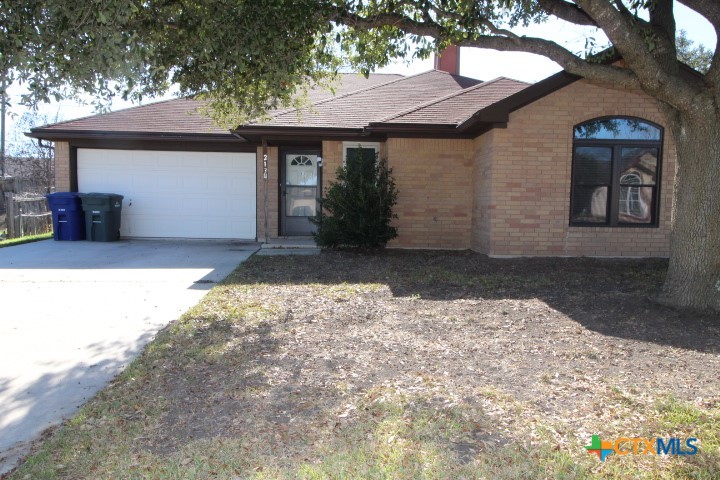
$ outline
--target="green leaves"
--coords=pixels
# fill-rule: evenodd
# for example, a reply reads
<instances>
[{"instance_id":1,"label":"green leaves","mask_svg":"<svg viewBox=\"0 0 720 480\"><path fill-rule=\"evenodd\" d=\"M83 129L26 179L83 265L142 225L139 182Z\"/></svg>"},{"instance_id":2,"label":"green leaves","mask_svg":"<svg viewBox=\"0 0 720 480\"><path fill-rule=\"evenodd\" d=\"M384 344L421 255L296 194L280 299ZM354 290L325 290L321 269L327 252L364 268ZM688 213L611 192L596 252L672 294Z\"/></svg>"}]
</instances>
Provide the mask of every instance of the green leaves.
<instances>
[{"instance_id":1,"label":"green leaves","mask_svg":"<svg viewBox=\"0 0 720 480\"><path fill-rule=\"evenodd\" d=\"M698 44L687 38L687 31L681 30L678 34L676 40L676 44L678 59L701 73L706 73L709 69L711 65L714 53L713 51L708 49L703 44Z\"/></svg>"},{"instance_id":2,"label":"green leaves","mask_svg":"<svg viewBox=\"0 0 720 480\"><path fill-rule=\"evenodd\" d=\"M433 50L433 41L420 35L407 39L404 31L396 25L380 24L376 27L352 26L340 20L348 15L376 16L398 12L419 20L432 18L450 32L455 17L444 17L427 12L437 4L430 1L417 2L317 0L187 0L180 2L161 0L107 0L87 2L16 0L0 4L0 67L29 88L28 103L45 102L56 95L91 94L101 106L117 95L131 100L163 94L174 83L182 94L208 99L209 110L221 124L232 126L261 117L267 110L295 104L309 84L328 82L339 69L352 69L368 73L397 59L413 55L425 57ZM493 2L441 1L443 8L456 10L466 18L463 28L473 28L471 12L478 11L477 3L489 5Z\"/></svg>"},{"instance_id":3,"label":"green leaves","mask_svg":"<svg viewBox=\"0 0 720 480\"><path fill-rule=\"evenodd\" d=\"M0 71L6 71L10 80L22 82L29 88L28 103L44 102L57 95L92 94L100 107L117 95L133 100L163 94L175 83L182 94L205 98L218 123L232 127L261 117L270 109L298 104L309 85L328 83L340 68L369 73L398 59L423 58L451 43L468 43L502 34L496 28L544 21L548 16L541 2L529 0L367 0L363 2L355 0L103 0L81 1L53 0L13 0L0 3ZM635 9L648 8L649 1L632 2Z\"/></svg>"},{"instance_id":4,"label":"green leaves","mask_svg":"<svg viewBox=\"0 0 720 480\"><path fill-rule=\"evenodd\" d=\"M389 225L394 216L392 209L397 202L397 191L391 170L384 159L379 159L374 151L357 147L349 150L348 157L345 165L337 170L337 182L331 183L326 196L323 200L321 214L312 220L318 227L318 231L313 235L318 246L329 247L348 246L366 248L384 247L389 240L397 237L397 229Z\"/></svg>"},{"instance_id":5,"label":"green leaves","mask_svg":"<svg viewBox=\"0 0 720 480\"><path fill-rule=\"evenodd\" d=\"M208 109L222 125L233 126L259 118L270 109L294 105L310 84L328 82L339 69L352 69L367 74L399 58L426 57L436 48L436 41L424 35L407 36L401 25L384 17L395 15L436 26L440 37L437 44L471 37L481 31L481 21L508 15L507 9L520 12L524 6L512 1L505 8L488 1L455 0L398 2L390 0L347 1L339 0L102 0L70 3L66 0L14 0L0 5L0 67L11 72L11 77L26 84L30 88L29 102L44 102L56 95L67 95L68 91L93 95L100 106L116 95L133 100L165 93L171 84L177 84L182 94L202 97L208 101ZM358 18L370 19L373 25L353 23Z\"/></svg>"}]
</instances>

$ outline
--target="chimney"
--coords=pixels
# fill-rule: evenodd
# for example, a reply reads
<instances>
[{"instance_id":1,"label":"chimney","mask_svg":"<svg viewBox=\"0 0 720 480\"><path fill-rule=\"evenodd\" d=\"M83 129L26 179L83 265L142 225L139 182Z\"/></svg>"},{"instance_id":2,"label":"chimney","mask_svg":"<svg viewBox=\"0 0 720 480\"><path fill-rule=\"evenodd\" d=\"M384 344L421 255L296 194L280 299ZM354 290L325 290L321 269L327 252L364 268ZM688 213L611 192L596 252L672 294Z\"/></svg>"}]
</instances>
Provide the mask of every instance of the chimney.
<instances>
[{"instance_id":1,"label":"chimney","mask_svg":"<svg viewBox=\"0 0 720 480\"><path fill-rule=\"evenodd\" d=\"M459 75L460 63L460 48L456 45L450 45L438 55L436 52L435 57L434 68L437 70L443 71L453 75Z\"/></svg>"}]
</instances>

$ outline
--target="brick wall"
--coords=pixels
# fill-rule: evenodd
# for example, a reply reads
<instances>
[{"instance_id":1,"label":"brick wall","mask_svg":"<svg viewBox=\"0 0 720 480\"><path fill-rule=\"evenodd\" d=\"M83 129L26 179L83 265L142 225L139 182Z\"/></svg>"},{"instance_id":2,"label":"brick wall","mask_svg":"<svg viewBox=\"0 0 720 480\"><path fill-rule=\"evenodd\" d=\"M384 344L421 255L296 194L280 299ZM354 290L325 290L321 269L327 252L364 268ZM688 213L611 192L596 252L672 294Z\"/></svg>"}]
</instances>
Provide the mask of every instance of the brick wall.
<instances>
[{"instance_id":1,"label":"brick wall","mask_svg":"<svg viewBox=\"0 0 720 480\"><path fill-rule=\"evenodd\" d=\"M322 156L323 160L322 179L323 196L325 196L325 192L330 182L335 181L337 169L342 165L343 157L343 141L322 141Z\"/></svg>"},{"instance_id":2,"label":"brick wall","mask_svg":"<svg viewBox=\"0 0 720 480\"><path fill-rule=\"evenodd\" d=\"M54 142L55 164L55 187L58 192L70 190L70 147L68 142Z\"/></svg>"},{"instance_id":3,"label":"brick wall","mask_svg":"<svg viewBox=\"0 0 720 480\"><path fill-rule=\"evenodd\" d=\"M635 116L663 125L664 120L655 101L643 93L629 90L619 91L593 85L583 80L574 83L511 114L508 128L493 130L491 140L476 139L475 167L486 168L489 162L492 166L491 188L492 198L489 203L483 189L475 189L476 215L473 249L493 255L606 256L668 256L669 250L673 180L675 168L675 150L669 129L665 129L659 209L659 228L569 227L573 126L596 117L615 115ZM489 241L484 240L487 226L486 212L490 212ZM487 142L492 143L492 151L488 152Z\"/></svg>"},{"instance_id":4,"label":"brick wall","mask_svg":"<svg viewBox=\"0 0 720 480\"><path fill-rule=\"evenodd\" d=\"M278 238L278 233L279 210L278 205L279 170L278 151L277 147L267 147L268 157L267 163L268 167L268 176L267 183L263 177L263 148L258 146L257 153L257 167L256 171L257 183L256 193L257 227L257 237L258 241L264 241L265 237L265 194L267 185L267 228L268 238Z\"/></svg>"},{"instance_id":5,"label":"brick wall","mask_svg":"<svg viewBox=\"0 0 720 480\"><path fill-rule=\"evenodd\" d=\"M472 224L472 249L482 252L489 252L490 248L491 232L490 226L493 201L492 179L494 130L475 139L474 143L473 200L474 198Z\"/></svg>"},{"instance_id":6,"label":"brick wall","mask_svg":"<svg viewBox=\"0 0 720 480\"><path fill-rule=\"evenodd\" d=\"M390 247L464 249L470 248L473 210L473 140L461 140L392 138L387 140L386 151L389 165L393 170L399 194L395 211L399 218L393 222L398 228L399 237L390 243Z\"/></svg>"}]
</instances>

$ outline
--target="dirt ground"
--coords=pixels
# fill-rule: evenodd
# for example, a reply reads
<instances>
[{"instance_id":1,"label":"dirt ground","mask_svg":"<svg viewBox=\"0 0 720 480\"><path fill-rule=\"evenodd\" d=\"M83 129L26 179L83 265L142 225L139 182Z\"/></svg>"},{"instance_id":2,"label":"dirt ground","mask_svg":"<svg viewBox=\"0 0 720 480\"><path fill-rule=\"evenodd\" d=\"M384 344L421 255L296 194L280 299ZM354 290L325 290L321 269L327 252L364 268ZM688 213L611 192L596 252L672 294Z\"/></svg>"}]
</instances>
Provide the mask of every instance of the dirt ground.
<instances>
[{"instance_id":1,"label":"dirt ground","mask_svg":"<svg viewBox=\"0 0 720 480\"><path fill-rule=\"evenodd\" d=\"M466 445L506 445L521 435L546 435L535 430L535 424L553 425L560 444L567 434L582 435L606 423L607 395L623 402L669 395L701 405L717 406L720 399L720 317L682 313L654 304L667 264L661 260L530 259L495 260L473 253L389 251L378 255L332 252L313 257L255 257L215 290L202 307L190 313L195 330L181 340L176 335L167 347L182 354L160 357L152 367L157 373L144 384L144 395L164 401L162 421L137 446L160 455L171 454L192 440L249 435L258 441L271 439L273 452L286 457L304 456L304 447L322 439L323 433L350 423L364 403L388 391L440 405L465 404L483 411L484 425L471 433Z\"/></svg>"}]
</instances>

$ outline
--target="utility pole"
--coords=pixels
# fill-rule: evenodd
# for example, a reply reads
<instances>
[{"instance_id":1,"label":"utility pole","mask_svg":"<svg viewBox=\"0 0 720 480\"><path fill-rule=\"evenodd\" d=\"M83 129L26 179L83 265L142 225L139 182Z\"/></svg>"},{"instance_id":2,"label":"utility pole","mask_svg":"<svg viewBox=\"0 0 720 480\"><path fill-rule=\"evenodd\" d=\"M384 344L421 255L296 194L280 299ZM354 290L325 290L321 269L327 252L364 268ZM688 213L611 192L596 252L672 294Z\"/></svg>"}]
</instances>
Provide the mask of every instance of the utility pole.
<instances>
[{"instance_id":1,"label":"utility pole","mask_svg":"<svg viewBox=\"0 0 720 480\"><path fill-rule=\"evenodd\" d=\"M6 133L5 129L6 113L6 75L4 70L0 74L1 75L0 86L2 92L0 100L1 119L0 120L0 179L4 179L5 173L5 145Z\"/></svg>"}]
</instances>

